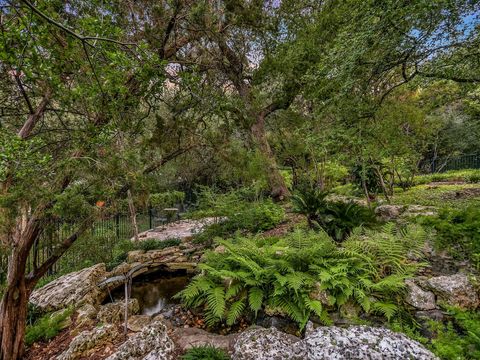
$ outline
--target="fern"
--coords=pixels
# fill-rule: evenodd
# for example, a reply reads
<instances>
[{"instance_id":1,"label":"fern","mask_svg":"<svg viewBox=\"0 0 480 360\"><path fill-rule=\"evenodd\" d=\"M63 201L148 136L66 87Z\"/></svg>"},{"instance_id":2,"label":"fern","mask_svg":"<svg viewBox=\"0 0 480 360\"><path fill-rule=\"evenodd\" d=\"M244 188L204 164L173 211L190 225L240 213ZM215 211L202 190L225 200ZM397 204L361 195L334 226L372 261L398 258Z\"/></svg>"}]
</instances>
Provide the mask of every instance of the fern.
<instances>
[{"instance_id":1,"label":"fern","mask_svg":"<svg viewBox=\"0 0 480 360\"><path fill-rule=\"evenodd\" d=\"M411 260L412 251L420 255L425 239L425 233L420 227L410 226L400 230L393 225L387 224L379 231L356 229L340 246L323 232L310 232L296 231L283 238L268 242L258 238L237 238L230 241L219 241L228 249L224 254L207 253L201 266L202 272L178 295L186 305L192 307L203 306L205 310L205 320L209 326L223 321L232 326L243 315L256 314L264 307L273 308L294 320L302 329L311 316L316 316L325 324L329 323L328 311L335 311L347 303L352 304L366 313L373 312L390 319L396 316L400 305L400 295L404 290L404 280L412 276L424 264ZM317 292L323 292L323 300L317 297Z\"/></svg>"}]
</instances>

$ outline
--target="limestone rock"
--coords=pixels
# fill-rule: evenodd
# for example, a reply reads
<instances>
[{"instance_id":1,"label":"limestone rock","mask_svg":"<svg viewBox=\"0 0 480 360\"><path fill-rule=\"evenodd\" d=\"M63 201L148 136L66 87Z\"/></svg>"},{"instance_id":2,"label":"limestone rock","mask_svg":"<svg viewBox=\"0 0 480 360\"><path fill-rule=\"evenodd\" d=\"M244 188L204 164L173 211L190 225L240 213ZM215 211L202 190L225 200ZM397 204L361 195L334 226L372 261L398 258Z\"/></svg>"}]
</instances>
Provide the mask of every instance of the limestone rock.
<instances>
[{"instance_id":1,"label":"limestone rock","mask_svg":"<svg viewBox=\"0 0 480 360\"><path fill-rule=\"evenodd\" d=\"M88 331L83 331L73 339L66 350L55 359L58 360L73 360L83 358L87 358L97 350L98 348L107 346L108 343L110 343L120 335L116 326L112 325L107 325Z\"/></svg>"},{"instance_id":2,"label":"limestone rock","mask_svg":"<svg viewBox=\"0 0 480 360\"><path fill-rule=\"evenodd\" d=\"M197 328L177 328L173 334L174 340L180 351L184 351L193 347L208 345L227 351L230 349L230 346L234 339L234 335L229 335L227 336L210 333L204 330Z\"/></svg>"},{"instance_id":3,"label":"limestone rock","mask_svg":"<svg viewBox=\"0 0 480 360\"><path fill-rule=\"evenodd\" d=\"M149 325L151 321L151 317L147 315L134 315L130 317L129 317L128 321L127 326L129 330L135 332L139 332Z\"/></svg>"},{"instance_id":4,"label":"limestone rock","mask_svg":"<svg viewBox=\"0 0 480 360\"><path fill-rule=\"evenodd\" d=\"M167 333L167 328L163 322L159 320L156 320L146 327L140 332L132 336L118 348L116 352L107 358L107 360L141 360L173 360L174 356L174 343Z\"/></svg>"},{"instance_id":5,"label":"limestone rock","mask_svg":"<svg viewBox=\"0 0 480 360\"><path fill-rule=\"evenodd\" d=\"M420 344L412 340L408 339L405 335L393 332L387 329L364 326L353 326L345 329L337 327L319 327L305 337L304 341L307 352L305 359L312 360L347 359L395 360L408 359L424 360L437 359L437 357L427 350Z\"/></svg>"},{"instance_id":6,"label":"limestone rock","mask_svg":"<svg viewBox=\"0 0 480 360\"><path fill-rule=\"evenodd\" d=\"M80 326L91 323L93 323L93 319L95 319L96 318L97 310L93 305L89 304L86 304L77 310L77 319L76 321L77 327Z\"/></svg>"},{"instance_id":7,"label":"limestone rock","mask_svg":"<svg viewBox=\"0 0 480 360\"><path fill-rule=\"evenodd\" d=\"M375 209L375 213L384 220L387 221L396 219L402 214L405 209L406 208L402 205L380 205Z\"/></svg>"},{"instance_id":8,"label":"limestone rock","mask_svg":"<svg viewBox=\"0 0 480 360\"><path fill-rule=\"evenodd\" d=\"M409 205L405 211L405 212L401 215L405 217L426 216L434 216L438 213L436 208L431 206L413 205Z\"/></svg>"},{"instance_id":9,"label":"limestone rock","mask_svg":"<svg viewBox=\"0 0 480 360\"><path fill-rule=\"evenodd\" d=\"M292 335L281 332L274 328L267 329L263 328L252 328L240 334L235 342L232 360L302 360L307 359L307 354L305 345L302 340Z\"/></svg>"},{"instance_id":10,"label":"limestone rock","mask_svg":"<svg viewBox=\"0 0 480 360\"><path fill-rule=\"evenodd\" d=\"M67 274L55 280L41 288L33 291L29 301L44 311L52 311L61 309L72 305L79 306L85 303L97 304L101 296L101 292L97 285L100 279L104 278L106 274L105 264L98 264L93 266L73 273Z\"/></svg>"},{"instance_id":11,"label":"limestone rock","mask_svg":"<svg viewBox=\"0 0 480 360\"><path fill-rule=\"evenodd\" d=\"M103 323L113 323L125 320L124 319L125 313L125 303L124 300L106 304L101 306L98 312L97 317L98 320ZM139 313L139 304L137 299L133 298L128 300L128 315L130 316Z\"/></svg>"},{"instance_id":12,"label":"limestone rock","mask_svg":"<svg viewBox=\"0 0 480 360\"><path fill-rule=\"evenodd\" d=\"M405 299L407 303L419 310L432 310L436 308L435 296L432 292L424 290L420 287L412 280L406 280L405 282L407 289L407 294Z\"/></svg>"},{"instance_id":13,"label":"limestone rock","mask_svg":"<svg viewBox=\"0 0 480 360\"><path fill-rule=\"evenodd\" d=\"M438 297L449 305L456 306L466 309L475 309L480 305L480 300L476 290L466 275L458 273L453 275L433 277L427 281L429 287Z\"/></svg>"}]
</instances>

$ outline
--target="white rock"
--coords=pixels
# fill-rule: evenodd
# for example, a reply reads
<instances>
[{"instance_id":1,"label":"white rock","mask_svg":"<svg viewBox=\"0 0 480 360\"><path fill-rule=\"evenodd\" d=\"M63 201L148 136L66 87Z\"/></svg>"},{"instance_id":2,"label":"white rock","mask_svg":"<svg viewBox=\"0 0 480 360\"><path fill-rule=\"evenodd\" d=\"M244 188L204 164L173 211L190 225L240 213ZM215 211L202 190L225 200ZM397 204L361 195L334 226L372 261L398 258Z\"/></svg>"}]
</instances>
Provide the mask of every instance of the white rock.
<instances>
[{"instance_id":1,"label":"white rock","mask_svg":"<svg viewBox=\"0 0 480 360\"><path fill-rule=\"evenodd\" d=\"M352 326L346 329L337 327L319 327L305 337L304 341L308 354L304 359L313 360L330 360L334 359L339 360L347 359L351 360L356 359L361 360L366 359L377 360L409 360L413 359L418 360L428 360L439 359L420 344L408 338L404 334L395 333L387 329L364 326Z\"/></svg>"},{"instance_id":2,"label":"white rock","mask_svg":"<svg viewBox=\"0 0 480 360\"><path fill-rule=\"evenodd\" d=\"M269 329L263 328L258 328L250 329L240 334L236 340L234 346L234 351L232 356L232 360L305 360L307 356L305 345L299 338L279 331L273 327Z\"/></svg>"},{"instance_id":3,"label":"white rock","mask_svg":"<svg viewBox=\"0 0 480 360\"><path fill-rule=\"evenodd\" d=\"M101 296L101 292L97 285L98 281L103 278L106 274L105 264L98 264L93 266L73 273L67 274L49 283L40 289L34 290L30 298L30 302L44 311L50 311L62 309L72 305L79 306L85 303L94 304L98 302Z\"/></svg>"},{"instance_id":4,"label":"white rock","mask_svg":"<svg viewBox=\"0 0 480 360\"><path fill-rule=\"evenodd\" d=\"M417 309L422 310L431 310L436 309L435 296L432 292L424 290L420 287L412 280L406 280L405 282L407 289L407 294L405 298L405 301Z\"/></svg>"},{"instance_id":5,"label":"white rock","mask_svg":"<svg viewBox=\"0 0 480 360\"><path fill-rule=\"evenodd\" d=\"M459 274L445 276L441 276L430 278L427 283L430 289L442 300L449 305L456 306L466 309L476 309L480 303L479 295L467 276L459 273Z\"/></svg>"},{"instance_id":6,"label":"white rock","mask_svg":"<svg viewBox=\"0 0 480 360\"><path fill-rule=\"evenodd\" d=\"M146 327L140 332L135 334L119 347L116 352L107 358L107 360L160 360L172 360L174 357L174 343L167 333L167 328L161 320L156 320Z\"/></svg>"}]
</instances>

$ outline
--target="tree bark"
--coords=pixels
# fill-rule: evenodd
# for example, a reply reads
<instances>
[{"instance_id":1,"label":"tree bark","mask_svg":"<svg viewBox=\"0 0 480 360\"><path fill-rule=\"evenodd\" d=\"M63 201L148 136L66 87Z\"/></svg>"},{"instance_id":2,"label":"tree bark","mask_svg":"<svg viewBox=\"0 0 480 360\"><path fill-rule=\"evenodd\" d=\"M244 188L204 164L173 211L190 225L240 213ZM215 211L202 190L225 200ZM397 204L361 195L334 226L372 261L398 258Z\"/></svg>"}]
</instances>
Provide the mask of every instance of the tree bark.
<instances>
[{"instance_id":1,"label":"tree bark","mask_svg":"<svg viewBox=\"0 0 480 360\"><path fill-rule=\"evenodd\" d=\"M31 291L34 285L26 282L25 276L26 264L30 248L31 239L37 236L37 230L33 229L31 224L29 224L26 232L17 231L17 239L14 239L17 246L13 249L9 259L9 263L7 279L7 285L0 306L0 359L5 360L11 360L22 359L24 352L24 341L28 299Z\"/></svg>"},{"instance_id":2,"label":"tree bark","mask_svg":"<svg viewBox=\"0 0 480 360\"><path fill-rule=\"evenodd\" d=\"M291 195L280 172L274 155L269 144L266 134L265 125L265 116L261 114L256 118L256 122L251 126L251 134L257 145L258 149L265 158L267 167L266 172L268 184L270 189L272 198L276 201L282 201Z\"/></svg>"}]
</instances>

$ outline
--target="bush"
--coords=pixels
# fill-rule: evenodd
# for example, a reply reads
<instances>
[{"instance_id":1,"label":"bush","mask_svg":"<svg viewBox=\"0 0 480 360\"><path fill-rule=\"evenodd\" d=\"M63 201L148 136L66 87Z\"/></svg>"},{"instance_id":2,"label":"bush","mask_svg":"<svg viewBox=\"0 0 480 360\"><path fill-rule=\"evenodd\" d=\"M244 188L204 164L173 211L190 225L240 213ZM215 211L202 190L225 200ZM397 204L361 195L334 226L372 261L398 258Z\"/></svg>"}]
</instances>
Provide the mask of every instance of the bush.
<instances>
[{"instance_id":1,"label":"bush","mask_svg":"<svg viewBox=\"0 0 480 360\"><path fill-rule=\"evenodd\" d=\"M432 334L432 339L428 339L422 336L418 330L411 326L407 326L396 323L391 326L392 330L402 332L411 338L422 343L438 356L442 359L448 360L473 359L480 359L480 314L477 312L472 312L453 308L449 308L446 313L448 320L444 322L430 320L426 325L428 333Z\"/></svg>"},{"instance_id":2,"label":"bush","mask_svg":"<svg viewBox=\"0 0 480 360\"><path fill-rule=\"evenodd\" d=\"M222 321L231 326L243 315L255 314L266 309L288 316L303 328L311 316L317 316L326 324L331 322L327 311L340 310L350 305L359 311L379 313L389 319L398 311L405 280L413 275L421 265L408 260L408 256L415 254L420 256L426 233L418 226L409 226L406 231L397 231L391 223L380 232L356 230L340 247L325 233L296 231L281 239L267 241L261 238L240 238L220 242L227 250L223 253L208 252L205 261L199 265L202 273L196 276L188 286L177 295L189 307L204 307L206 323L211 326Z\"/></svg>"},{"instance_id":3,"label":"bush","mask_svg":"<svg viewBox=\"0 0 480 360\"><path fill-rule=\"evenodd\" d=\"M270 199L251 201L252 194L248 188L244 188L224 194L220 194L216 193L209 188L204 188L198 195L198 200L197 209L189 215L195 218L210 217L224 217L225 220L207 227L203 232L196 236L196 242L210 241L216 237L225 237L230 236L237 231L255 233L268 230L273 228L284 220L285 213L283 208L275 203Z\"/></svg>"},{"instance_id":4,"label":"bush","mask_svg":"<svg viewBox=\"0 0 480 360\"><path fill-rule=\"evenodd\" d=\"M183 360L229 360L230 358L224 351L211 346L206 345L206 346L193 347L187 350L187 352L180 358Z\"/></svg>"},{"instance_id":5,"label":"bush","mask_svg":"<svg viewBox=\"0 0 480 360\"><path fill-rule=\"evenodd\" d=\"M457 210L451 209L444 209L439 213L438 217L426 217L421 220L422 224L431 226L437 231L436 244L440 249L446 249L454 256L458 258L467 259L478 269L480 269L480 209L475 206L471 206L464 209Z\"/></svg>"},{"instance_id":6,"label":"bush","mask_svg":"<svg viewBox=\"0 0 480 360\"><path fill-rule=\"evenodd\" d=\"M182 242L178 239L173 239L161 240L155 239L151 238L153 239L140 240L137 244L134 244L134 249L137 250L142 250L146 251L155 250L160 250L165 248L175 246L177 246Z\"/></svg>"},{"instance_id":7,"label":"bush","mask_svg":"<svg viewBox=\"0 0 480 360\"><path fill-rule=\"evenodd\" d=\"M56 336L61 330L65 322L73 313L73 309L68 309L61 312L57 312L52 314L48 314L40 318L32 325L28 325L26 329L25 340L26 345L29 346L36 342L41 341L45 341L50 339Z\"/></svg>"},{"instance_id":8,"label":"bush","mask_svg":"<svg viewBox=\"0 0 480 360\"><path fill-rule=\"evenodd\" d=\"M310 228L314 229L319 227L328 233L331 237L337 241L343 241L351 232L355 228L361 226L373 226L376 222L376 216L372 210L352 202L336 202L328 201L326 197L330 193L316 189L306 189L301 192L299 192L292 197L293 208L296 212L306 216Z\"/></svg>"},{"instance_id":9,"label":"bush","mask_svg":"<svg viewBox=\"0 0 480 360\"><path fill-rule=\"evenodd\" d=\"M149 199L149 205L154 208L158 208L161 209L167 207L171 207L184 202L185 196L185 192L175 191L166 191L168 192L150 194Z\"/></svg>"}]
</instances>

